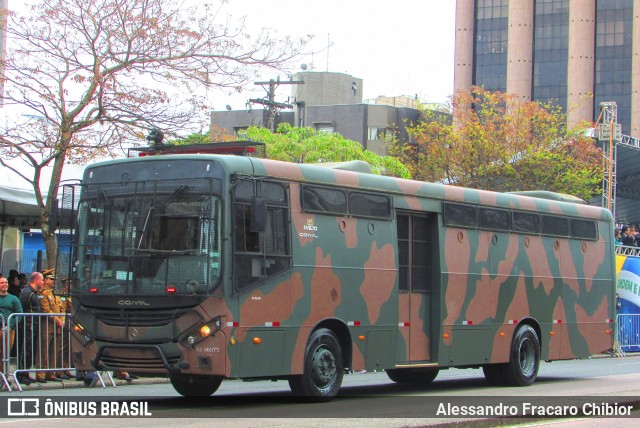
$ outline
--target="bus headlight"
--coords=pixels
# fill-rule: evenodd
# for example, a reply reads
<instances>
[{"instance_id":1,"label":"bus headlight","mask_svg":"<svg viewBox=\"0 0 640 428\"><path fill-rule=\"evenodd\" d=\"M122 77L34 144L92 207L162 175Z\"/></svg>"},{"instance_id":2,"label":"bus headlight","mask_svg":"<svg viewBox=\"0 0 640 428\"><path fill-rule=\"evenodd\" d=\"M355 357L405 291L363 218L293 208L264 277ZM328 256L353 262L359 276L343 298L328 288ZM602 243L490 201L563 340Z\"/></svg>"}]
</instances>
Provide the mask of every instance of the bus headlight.
<instances>
[{"instance_id":1,"label":"bus headlight","mask_svg":"<svg viewBox=\"0 0 640 428\"><path fill-rule=\"evenodd\" d=\"M180 342L183 346L188 347L192 347L196 344L200 342L210 336L214 336L216 332L222 330L222 326L223 324L220 316L214 318L210 321L204 324L195 327L184 334Z\"/></svg>"},{"instance_id":2,"label":"bus headlight","mask_svg":"<svg viewBox=\"0 0 640 428\"><path fill-rule=\"evenodd\" d=\"M75 338L82 344L86 346L94 341L91 335L88 331L84 329L84 327L73 318L70 318L70 330Z\"/></svg>"}]
</instances>

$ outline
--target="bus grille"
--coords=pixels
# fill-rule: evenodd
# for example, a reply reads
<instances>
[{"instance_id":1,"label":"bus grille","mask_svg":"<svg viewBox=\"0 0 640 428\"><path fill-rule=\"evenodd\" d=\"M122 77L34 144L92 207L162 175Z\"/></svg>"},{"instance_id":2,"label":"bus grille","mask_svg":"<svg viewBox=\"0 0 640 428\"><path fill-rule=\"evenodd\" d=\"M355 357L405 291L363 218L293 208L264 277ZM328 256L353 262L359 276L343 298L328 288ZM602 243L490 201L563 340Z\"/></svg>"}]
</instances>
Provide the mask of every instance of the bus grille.
<instances>
[{"instance_id":1,"label":"bus grille","mask_svg":"<svg viewBox=\"0 0 640 428\"><path fill-rule=\"evenodd\" d=\"M124 327L133 325L143 327L155 327L170 324L181 318L191 312L189 316L194 318L196 323L201 317L194 311L127 311L98 309L94 313L96 318L106 324L112 326Z\"/></svg>"},{"instance_id":2,"label":"bus grille","mask_svg":"<svg viewBox=\"0 0 640 428\"><path fill-rule=\"evenodd\" d=\"M157 357L144 358L140 358L120 356L112 356L104 355L100 361L106 366L113 369L120 368L131 370L133 371L138 370L144 371L157 370L165 371L166 369L161 359ZM167 357L167 361L171 367L176 367L181 357Z\"/></svg>"},{"instance_id":3,"label":"bus grille","mask_svg":"<svg viewBox=\"0 0 640 428\"><path fill-rule=\"evenodd\" d=\"M201 315L193 309L153 310L129 310L101 308L81 307L76 314L76 320L87 328L94 339L112 343L164 343L178 341L180 336L204 321Z\"/></svg>"},{"instance_id":4,"label":"bus grille","mask_svg":"<svg viewBox=\"0 0 640 428\"><path fill-rule=\"evenodd\" d=\"M114 310L104 309L92 309L96 319L107 325L123 327L130 326L148 327L171 324L184 317L188 318L181 321L192 325L200 320L200 316L194 311L183 310L161 311L153 311L149 310L141 311L130 311L132 310L123 311L118 309Z\"/></svg>"}]
</instances>

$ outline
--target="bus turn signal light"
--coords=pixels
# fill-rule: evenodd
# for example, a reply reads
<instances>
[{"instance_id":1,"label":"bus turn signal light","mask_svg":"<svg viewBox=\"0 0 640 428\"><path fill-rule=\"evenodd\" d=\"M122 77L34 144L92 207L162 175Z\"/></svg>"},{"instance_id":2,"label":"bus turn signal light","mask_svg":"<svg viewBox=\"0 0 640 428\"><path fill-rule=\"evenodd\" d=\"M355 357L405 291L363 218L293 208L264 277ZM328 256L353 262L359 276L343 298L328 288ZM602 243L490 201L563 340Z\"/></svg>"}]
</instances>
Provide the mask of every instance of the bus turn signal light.
<instances>
[{"instance_id":1,"label":"bus turn signal light","mask_svg":"<svg viewBox=\"0 0 640 428\"><path fill-rule=\"evenodd\" d=\"M254 337L253 339L253 343L257 345L257 344L261 344L262 340L262 339L258 337Z\"/></svg>"},{"instance_id":2,"label":"bus turn signal light","mask_svg":"<svg viewBox=\"0 0 640 428\"><path fill-rule=\"evenodd\" d=\"M211 333L211 328L207 325L203 325L200 329L200 333L202 337L208 337Z\"/></svg>"}]
</instances>

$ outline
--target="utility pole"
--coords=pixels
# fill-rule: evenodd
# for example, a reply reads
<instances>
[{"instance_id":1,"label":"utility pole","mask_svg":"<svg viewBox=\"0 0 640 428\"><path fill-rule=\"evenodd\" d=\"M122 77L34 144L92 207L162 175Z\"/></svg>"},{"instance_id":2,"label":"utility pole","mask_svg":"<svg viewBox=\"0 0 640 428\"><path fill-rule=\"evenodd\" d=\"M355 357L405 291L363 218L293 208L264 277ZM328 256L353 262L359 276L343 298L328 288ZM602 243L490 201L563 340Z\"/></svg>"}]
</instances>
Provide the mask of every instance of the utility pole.
<instances>
[{"instance_id":1,"label":"utility pole","mask_svg":"<svg viewBox=\"0 0 640 428\"><path fill-rule=\"evenodd\" d=\"M275 91L278 86L282 84L304 84L304 80L296 81L291 80L287 81L280 81L279 78L277 80L271 79L269 81L261 82L254 82L254 84L263 86L267 92L267 97L262 99L250 99L249 102L255 104L260 104L265 106L267 111L267 128L271 130L272 132L275 131L275 118L279 110L284 109L289 109L293 107L293 105L288 103L276 102L275 99Z\"/></svg>"}]
</instances>

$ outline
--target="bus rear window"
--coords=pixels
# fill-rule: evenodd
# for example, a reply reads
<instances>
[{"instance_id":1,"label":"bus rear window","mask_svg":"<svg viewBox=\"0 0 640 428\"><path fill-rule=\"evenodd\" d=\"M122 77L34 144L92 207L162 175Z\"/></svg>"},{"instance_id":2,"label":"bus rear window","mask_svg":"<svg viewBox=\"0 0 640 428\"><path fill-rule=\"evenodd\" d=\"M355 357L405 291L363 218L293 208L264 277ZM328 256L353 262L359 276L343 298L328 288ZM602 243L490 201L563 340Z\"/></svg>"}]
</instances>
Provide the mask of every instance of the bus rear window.
<instances>
[{"instance_id":1,"label":"bus rear window","mask_svg":"<svg viewBox=\"0 0 640 428\"><path fill-rule=\"evenodd\" d=\"M567 218L545 215L542 218L542 230L543 234L554 236L569 236L569 224Z\"/></svg>"},{"instance_id":2,"label":"bus rear window","mask_svg":"<svg viewBox=\"0 0 640 428\"><path fill-rule=\"evenodd\" d=\"M304 186L302 191L303 197L303 210L307 212L313 212L329 214L346 215L347 213L347 201L345 192L339 190L313 186Z\"/></svg>"},{"instance_id":3,"label":"bus rear window","mask_svg":"<svg viewBox=\"0 0 640 428\"><path fill-rule=\"evenodd\" d=\"M391 218L391 204L389 196L368 193L356 192L351 192L349 195L349 211L351 215L363 217L389 219Z\"/></svg>"},{"instance_id":4,"label":"bus rear window","mask_svg":"<svg viewBox=\"0 0 640 428\"><path fill-rule=\"evenodd\" d=\"M519 212L516 211L512 213L512 227L514 231L527 234L539 234L541 230L540 223L540 219L539 215L533 213Z\"/></svg>"},{"instance_id":5,"label":"bus rear window","mask_svg":"<svg viewBox=\"0 0 640 428\"><path fill-rule=\"evenodd\" d=\"M477 227L477 220L475 207L467 205L455 204L450 204L448 203L444 205L444 221L446 226L458 226L472 228Z\"/></svg>"},{"instance_id":6,"label":"bus rear window","mask_svg":"<svg viewBox=\"0 0 640 428\"><path fill-rule=\"evenodd\" d=\"M579 238L583 239L596 240L597 236L596 225L594 221L571 219L571 236L574 238Z\"/></svg>"}]
</instances>

